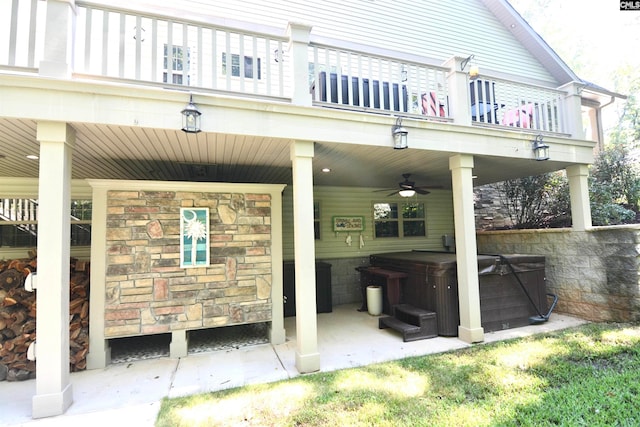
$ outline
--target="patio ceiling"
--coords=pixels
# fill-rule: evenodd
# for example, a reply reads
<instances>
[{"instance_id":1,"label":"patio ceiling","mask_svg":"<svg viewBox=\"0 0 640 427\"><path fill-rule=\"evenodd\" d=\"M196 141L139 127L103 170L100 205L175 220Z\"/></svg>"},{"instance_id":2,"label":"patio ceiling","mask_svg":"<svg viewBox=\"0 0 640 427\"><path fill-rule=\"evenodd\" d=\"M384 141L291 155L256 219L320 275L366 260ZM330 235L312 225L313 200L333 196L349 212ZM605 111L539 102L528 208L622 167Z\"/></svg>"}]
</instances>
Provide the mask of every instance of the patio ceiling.
<instances>
[{"instance_id":1,"label":"patio ceiling","mask_svg":"<svg viewBox=\"0 0 640 427\"><path fill-rule=\"evenodd\" d=\"M103 124L71 123L76 132L72 174L74 179L136 179L255 183L280 183L291 184L290 140L267 137L257 137L211 133L186 134L180 130L131 127ZM448 158L456 153L416 149L394 150L390 147L382 147L316 142L314 160L314 184L323 186L393 188L402 180L402 173L412 173L411 180L420 185L451 187ZM38 160L30 160L25 156L39 153L39 144L36 139L36 122L32 120L14 119L0 119L0 177L38 177ZM483 156L476 156L474 172L477 185L561 169L566 165L556 163ZM322 173L321 168L330 168L332 172Z\"/></svg>"}]
</instances>

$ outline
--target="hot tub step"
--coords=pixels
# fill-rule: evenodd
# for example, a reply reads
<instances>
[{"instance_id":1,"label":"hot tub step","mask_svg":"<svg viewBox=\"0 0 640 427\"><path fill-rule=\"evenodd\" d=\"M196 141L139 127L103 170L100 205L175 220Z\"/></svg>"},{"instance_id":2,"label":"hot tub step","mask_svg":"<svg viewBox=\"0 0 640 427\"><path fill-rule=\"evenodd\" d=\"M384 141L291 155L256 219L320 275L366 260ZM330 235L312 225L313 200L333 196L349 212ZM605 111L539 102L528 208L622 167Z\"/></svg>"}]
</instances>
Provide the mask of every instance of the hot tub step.
<instances>
[{"instance_id":1,"label":"hot tub step","mask_svg":"<svg viewBox=\"0 0 640 427\"><path fill-rule=\"evenodd\" d=\"M407 323L394 317L383 317L379 319L379 329L390 328L402 333L404 342L412 341L435 337L437 334L437 329L435 326L435 318L433 315L430 320L419 325Z\"/></svg>"}]
</instances>

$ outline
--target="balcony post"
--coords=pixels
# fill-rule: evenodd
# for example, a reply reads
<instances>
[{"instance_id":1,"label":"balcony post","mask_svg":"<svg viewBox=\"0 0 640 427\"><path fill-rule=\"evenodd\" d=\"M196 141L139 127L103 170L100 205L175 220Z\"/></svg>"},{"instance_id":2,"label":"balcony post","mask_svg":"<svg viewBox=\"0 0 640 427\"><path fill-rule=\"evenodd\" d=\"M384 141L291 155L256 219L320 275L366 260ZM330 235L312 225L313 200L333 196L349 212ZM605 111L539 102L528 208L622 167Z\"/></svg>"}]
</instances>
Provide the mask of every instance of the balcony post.
<instances>
[{"instance_id":1,"label":"balcony post","mask_svg":"<svg viewBox=\"0 0 640 427\"><path fill-rule=\"evenodd\" d=\"M450 112L454 123L469 126L471 125L471 111L469 89L469 80L467 72L462 69L462 62L465 58L454 56L445 62L444 66L450 69L447 75L447 81L450 100L449 105Z\"/></svg>"},{"instance_id":2,"label":"balcony post","mask_svg":"<svg viewBox=\"0 0 640 427\"><path fill-rule=\"evenodd\" d=\"M45 43L43 51L43 59L39 65L39 73L44 76L58 78L69 78L72 70L73 46L73 41L76 13L76 9L75 0L47 0L46 16Z\"/></svg>"},{"instance_id":3,"label":"balcony post","mask_svg":"<svg viewBox=\"0 0 640 427\"><path fill-rule=\"evenodd\" d=\"M287 34L289 38L289 47L291 74L293 76L292 87L292 103L295 105L308 106L312 106L312 98L309 89L309 71L308 48L310 37L311 26L304 24L289 22L287 30Z\"/></svg>"},{"instance_id":4,"label":"balcony post","mask_svg":"<svg viewBox=\"0 0 640 427\"><path fill-rule=\"evenodd\" d=\"M566 92L564 99L564 111L566 119L565 125L566 132L571 134L572 138L579 139L584 139L585 137L582 122L582 102L580 94L584 86L583 84L576 82L570 82L558 88Z\"/></svg>"}]
</instances>

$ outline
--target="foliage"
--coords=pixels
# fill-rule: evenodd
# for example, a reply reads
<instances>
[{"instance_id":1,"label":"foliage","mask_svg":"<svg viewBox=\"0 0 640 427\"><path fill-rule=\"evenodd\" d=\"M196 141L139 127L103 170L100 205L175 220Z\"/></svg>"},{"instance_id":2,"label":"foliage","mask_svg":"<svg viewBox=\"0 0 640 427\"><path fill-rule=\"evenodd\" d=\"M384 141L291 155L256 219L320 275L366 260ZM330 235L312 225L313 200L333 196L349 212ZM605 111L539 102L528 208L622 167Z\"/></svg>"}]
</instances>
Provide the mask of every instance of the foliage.
<instances>
[{"instance_id":1,"label":"foliage","mask_svg":"<svg viewBox=\"0 0 640 427\"><path fill-rule=\"evenodd\" d=\"M565 226L570 213L568 183L563 173L548 173L541 175L505 181L498 186L502 205L506 208L515 228L547 228L553 226Z\"/></svg>"},{"instance_id":2,"label":"foliage","mask_svg":"<svg viewBox=\"0 0 640 427\"><path fill-rule=\"evenodd\" d=\"M556 425L585 426L640 425L640 324L589 324L563 331L472 347L447 353L416 357L351 369L300 376L289 380L210 393L163 400L155 426L189 426L230 425L317 426L338 425L361 426L537 426Z\"/></svg>"},{"instance_id":3,"label":"foliage","mask_svg":"<svg viewBox=\"0 0 640 427\"><path fill-rule=\"evenodd\" d=\"M590 172L590 186L592 221L594 225L609 225L631 223L637 222L637 217L640 210L640 168L636 159L626 143L609 144L597 158Z\"/></svg>"}]
</instances>

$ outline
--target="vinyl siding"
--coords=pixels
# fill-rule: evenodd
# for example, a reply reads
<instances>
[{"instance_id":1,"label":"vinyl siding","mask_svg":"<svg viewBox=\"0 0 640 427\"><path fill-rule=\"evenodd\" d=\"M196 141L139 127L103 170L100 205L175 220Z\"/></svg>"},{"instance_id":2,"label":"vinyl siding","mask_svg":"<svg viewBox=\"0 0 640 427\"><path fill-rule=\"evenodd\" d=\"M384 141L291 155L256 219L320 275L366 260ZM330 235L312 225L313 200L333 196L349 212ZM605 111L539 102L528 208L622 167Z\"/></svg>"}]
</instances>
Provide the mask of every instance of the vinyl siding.
<instances>
[{"instance_id":1,"label":"vinyl siding","mask_svg":"<svg viewBox=\"0 0 640 427\"><path fill-rule=\"evenodd\" d=\"M437 63L442 63L453 56L467 56L473 53L481 72L505 73L551 84L556 83L550 73L535 59L479 0L361 0L339 1L272 0L267 2L255 0L228 0L224 2L209 0L189 0L199 10L219 17L265 25L285 29L289 21L300 22L312 25L312 38L330 38L429 58Z\"/></svg>"},{"instance_id":2,"label":"vinyl siding","mask_svg":"<svg viewBox=\"0 0 640 427\"><path fill-rule=\"evenodd\" d=\"M400 203L404 200L398 196L386 197L386 193L373 193L374 189L343 187L314 187L314 201L320 202L320 220L321 240L316 240L315 251L315 259L351 258L367 256L372 253L391 252L418 249L443 250L441 236L445 234L453 235L454 230L452 196L450 191L434 190L427 196L418 196L417 200L425 203L427 238L373 238L373 218L372 207L374 202L396 202ZM293 210L292 187L286 187L283 196L283 259L288 260L294 259ZM351 233L352 243L349 247L345 241L347 236L345 232L336 233L332 231L332 218L337 215L365 217L365 229L362 233L365 243L363 249L359 247L359 232Z\"/></svg>"}]
</instances>

